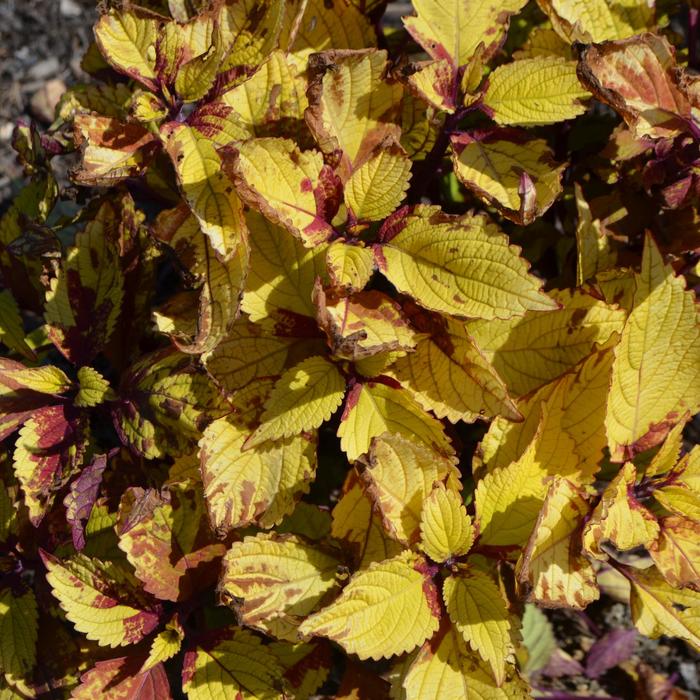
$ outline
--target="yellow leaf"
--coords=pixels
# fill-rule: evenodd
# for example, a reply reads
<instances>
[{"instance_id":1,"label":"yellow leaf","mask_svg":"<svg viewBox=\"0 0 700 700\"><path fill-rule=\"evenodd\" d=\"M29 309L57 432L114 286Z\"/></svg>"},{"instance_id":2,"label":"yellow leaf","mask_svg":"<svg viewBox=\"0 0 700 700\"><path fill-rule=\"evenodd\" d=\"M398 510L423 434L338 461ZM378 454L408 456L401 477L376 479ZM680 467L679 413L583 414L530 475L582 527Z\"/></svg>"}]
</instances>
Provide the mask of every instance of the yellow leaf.
<instances>
[{"instance_id":1,"label":"yellow leaf","mask_svg":"<svg viewBox=\"0 0 700 700\"><path fill-rule=\"evenodd\" d=\"M646 636L655 639L663 635L674 637L684 640L694 648L700 651L700 593L688 589L676 590L670 587L654 568L643 570L625 569L625 574L630 580L632 587L630 603L632 618L638 630Z\"/></svg>"},{"instance_id":2,"label":"yellow leaf","mask_svg":"<svg viewBox=\"0 0 700 700\"><path fill-rule=\"evenodd\" d=\"M36 650L38 618L38 611L34 592L30 589L23 592L13 591L13 586L9 586L0 591L0 668L10 683L18 682L24 679L31 679L31 674L36 662Z\"/></svg>"},{"instance_id":3,"label":"yellow leaf","mask_svg":"<svg viewBox=\"0 0 700 700\"><path fill-rule=\"evenodd\" d=\"M505 681L499 688L495 683L489 668L481 659L478 654L470 650L460 633L444 618L437 635L422 646L399 679L403 692L402 700L424 700L428 698L438 698L468 700L524 700L531 697L527 684L516 674L507 673Z\"/></svg>"},{"instance_id":4,"label":"yellow leaf","mask_svg":"<svg viewBox=\"0 0 700 700\"><path fill-rule=\"evenodd\" d=\"M339 238L327 247L326 260L328 273L333 285L349 293L362 290L370 280L375 267L373 250L362 245L351 245Z\"/></svg>"},{"instance_id":5,"label":"yellow leaf","mask_svg":"<svg viewBox=\"0 0 700 700\"><path fill-rule=\"evenodd\" d=\"M141 584L128 570L113 562L103 562L78 554L63 562L44 552L42 557L48 572L46 578L57 600L76 629L102 646L116 647L137 643L155 629L159 621L160 608L147 602L141 591Z\"/></svg>"},{"instance_id":6,"label":"yellow leaf","mask_svg":"<svg viewBox=\"0 0 700 700\"><path fill-rule=\"evenodd\" d=\"M573 52L569 44L557 34L555 30L547 26L534 26L528 36L527 40L522 48L513 53L513 58L519 60L529 58L533 58L551 56L569 59L573 59Z\"/></svg>"},{"instance_id":7,"label":"yellow leaf","mask_svg":"<svg viewBox=\"0 0 700 700\"><path fill-rule=\"evenodd\" d=\"M315 319L316 311L312 298L316 277L324 277L326 245L320 245L310 249L284 229L270 223L258 213L252 211L246 216L251 233L251 262L241 309L249 314L251 320L257 323L271 316L275 323L288 316L291 325L294 315L308 316Z\"/></svg>"},{"instance_id":8,"label":"yellow leaf","mask_svg":"<svg viewBox=\"0 0 700 700\"><path fill-rule=\"evenodd\" d=\"M340 149L340 163L338 171L342 180L346 181L356 166L368 159L378 143L387 138L400 139L401 131L399 124L403 87L398 83L389 81L384 77L387 71L387 51L372 49L360 51L329 51L309 57L310 82L308 91L309 107L306 112L306 120L322 151L328 155Z\"/></svg>"},{"instance_id":9,"label":"yellow leaf","mask_svg":"<svg viewBox=\"0 0 700 700\"><path fill-rule=\"evenodd\" d=\"M496 129L474 134L456 133L451 137L454 171L459 180L485 203L495 206L503 216L519 224L527 225L547 211L562 191L561 177L566 165L558 163L554 160L552 151L544 140L530 137L525 133L506 129Z\"/></svg>"},{"instance_id":10,"label":"yellow leaf","mask_svg":"<svg viewBox=\"0 0 700 700\"><path fill-rule=\"evenodd\" d=\"M423 504L431 492L435 483L441 483L452 477L454 468L450 460L438 454L422 443L399 434L385 434L375 439L365 460L365 468L361 473L361 478L366 485L366 493L372 499L386 529L396 539L406 544L412 544L418 540Z\"/></svg>"},{"instance_id":11,"label":"yellow leaf","mask_svg":"<svg viewBox=\"0 0 700 700\"><path fill-rule=\"evenodd\" d=\"M318 287L315 296L318 312L317 316L320 328L325 332L333 356L354 361L390 351L407 351L412 349L416 342L416 334L404 316L398 303L388 296L375 290L355 293L348 297L339 297L330 290L327 294Z\"/></svg>"},{"instance_id":12,"label":"yellow leaf","mask_svg":"<svg viewBox=\"0 0 700 700\"><path fill-rule=\"evenodd\" d=\"M369 382L355 385L348 394L338 431L341 442L341 449L346 453L349 460L353 461L369 450L372 439L386 432L397 433L417 439L440 454L453 455L453 450L440 422L425 412L407 391L376 382Z\"/></svg>"},{"instance_id":13,"label":"yellow leaf","mask_svg":"<svg viewBox=\"0 0 700 700\"><path fill-rule=\"evenodd\" d=\"M649 546L649 553L657 568L669 585L675 588L689 587L700 591L700 523L693 519L676 516L669 516L659 519L660 530L658 539Z\"/></svg>"},{"instance_id":14,"label":"yellow leaf","mask_svg":"<svg viewBox=\"0 0 700 700\"><path fill-rule=\"evenodd\" d=\"M486 56L489 57L498 50L504 40L510 15L517 13L526 4L525 0L506 0L499 2L491 0L413 0L413 5L418 17L403 17L406 28L415 40L435 59L449 59L456 68L466 64L475 52L480 42L486 41Z\"/></svg>"},{"instance_id":15,"label":"yellow leaf","mask_svg":"<svg viewBox=\"0 0 700 700\"><path fill-rule=\"evenodd\" d=\"M351 553L358 570L367 568L370 564L392 558L404 550L401 544L389 536L382 524L381 518L375 510L373 500L367 495L354 469L349 471L344 485L342 494L332 512L332 522L331 533L334 538L341 541L344 547Z\"/></svg>"},{"instance_id":16,"label":"yellow leaf","mask_svg":"<svg viewBox=\"0 0 700 700\"><path fill-rule=\"evenodd\" d=\"M158 37L158 23L153 19L140 16L134 11L120 11L113 10L100 18L95 27L95 37L100 50L108 62L119 71L140 82L155 92L159 91L155 72L156 60L156 45Z\"/></svg>"},{"instance_id":17,"label":"yellow leaf","mask_svg":"<svg viewBox=\"0 0 700 700\"><path fill-rule=\"evenodd\" d=\"M576 73L576 62L557 57L538 57L518 60L499 66L490 76L483 103L494 120L500 125L538 126L575 118L586 111L584 101L591 95L581 86Z\"/></svg>"},{"instance_id":18,"label":"yellow leaf","mask_svg":"<svg viewBox=\"0 0 700 700\"><path fill-rule=\"evenodd\" d=\"M414 94L434 108L449 113L454 113L456 105L455 100L456 92L455 88L456 74L452 61L445 58L440 60L419 62L410 66L411 73L407 77L408 86Z\"/></svg>"},{"instance_id":19,"label":"yellow leaf","mask_svg":"<svg viewBox=\"0 0 700 700\"><path fill-rule=\"evenodd\" d=\"M668 473L675 467L679 460L680 453L683 446L683 432L689 416L684 416L686 417L674 426L644 471L645 477L649 478Z\"/></svg>"},{"instance_id":20,"label":"yellow leaf","mask_svg":"<svg viewBox=\"0 0 700 700\"><path fill-rule=\"evenodd\" d=\"M455 316L494 319L521 315L528 310L552 310L559 306L541 290L541 282L528 272L528 265L496 225L489 222L485 216L468 214L455 216L445 214L436 206L418 205L391 222L385 229L381 246L376 246L375 254L380 271L402 292L410 295L424 308Z\"/></svg>"},{"instance_id":21,"label":"yellow leaf","mask_svg":"<svg viewBox=\"0 0 700 700\"><path fill-rule=\"evenodd\" d=\"M286 228L310 248L325 242L334 232L329 222L337 208L337 201L339 182L330 168L324 164L322 154L315 150L301 151L293 141L280 138L260 138L248 141L231 151L231 159L226 161L226 168L236 183L238 191L247 204L259 211L273 222Z\"/></svg>"},{"instance_id":22,"label":"yellow leaf","mask_svg":"<svg viewBox=\"0 0 700 700\"><path fill-rule=\"evenodd\" d=\"M514 394L523 395L548 383L573 368L593 351L596 344L604 344L614 333L622 331L626 318L625 311L609 305L588 294L577 291L562 290L550 292L551 297L561 307L548 313L526 312L522 317L505 320L475 321L467 323L467 330L499 375Z\"/></svg>"},{"instance_id":23,"label":"yellow leaf","mask_svg":"<svg viewBox=\"0 0 700 700\"><path fill-rule=\"evenodd\" d=\"M285 372L275 385L266 402L261 424L246 442L245 449L251 448L267 441L294 436L319 427L322 423L328 420L341 403L345 392L345 380L335 365L324 357L314 356L303 361Z\"/></svg>"},{"instance_id":24,"label":"yellow leaf","mask_svg":"<svg viewBox=\"0 0 700 700\"><path fill-rule=\"evenodd\" d=\"M509 615L506 604L498 587L488 575L478 569L468 568L461 568L458 574L451 575L446 578L443 585L443 598L451 621L473 650L477 652L489 665L497 685L502 685L506 676L506 665L514 652L511 640Z\"/></svg>"},{"instance_id":25,"label":"yellow leaf","mask_svg":"<svg viewBox=\"0 0 700 700\"><path fill-rule=\"evenodd\" d=\"M591 555L600 559L608 558L602 546L606 541L612 543L618 550L625 551L641 546L648 548L659 534L659 526L653 514L639 502L633 494L637 476L636 467L628 461L606 488L599 503L593 512L583 532L584 546Z\"/></svg>"},{"instance_id":26,"label":"yellow leaf","mask_svg":"<svg viewBox=\"0 0 700 700\"><path fill-rule=\"evenodd\" d=\"M303 636L325 636L340 644L347 652L356 654L362 659L371 658L377 660L410 651L430 637L438 628L440 613L437 589L429 575L427 564L422 557L408 550L391 559L370 565L368 569L355 574L334 603L307 618L299 629Z\"/></svg>"},{"instance_id":27,"label":"yellow leaf","mask_svg":"<svg viewBox=\"0 0 700 700\"><path fill-rule=\"evenodd\" d=\"M77 376L79 384L79 389L74 399L74 405L81 407L90 407L98 405L108 400L114 400L116 396L110 387L109 382L98 372L89 366L84 366L78 369Z\"/></svg>"},{"instance_id":28,"label":"yellow leaf","mask_svg":"<svg viewBox=\"0 0 700 700\"><path fill-rule=\"evenodd\" d=\"M582 82L596 98L608 104L620 114L637 138L648 136L655 138L675 136L687 129L684 120L692 119L691 112L692 106L686 91L680 84L680 71L676 64L674 50L664 36L649 33L624 40L589 46L582 51L579 62L579 76Z\"/></svg>"},{"instance_id":29,"label":"yellow leaf","mask_svg":"<svg viewBox=\"0 0 700 700\"><path fill-rule=\"evenodd\" d=\"M414 394L417 401L425 408L441 418L445 417L453 423L460 421L472 422L480 417L491 418L500 414L509 420L518 420L520 415L510 397L502 380L467 333L465 323L449 318L425 319L418 313L410 316L417 329L432 334L420 340L413 352L397 359L385 373L393 377Z\"/></svg>"},{"instance_id":30,"label":"yellow leaf","mask_svg":"<svg viewBox=\"0 0 700 700\"><path fill-rule=\"evenodd\" d=\"M606 420L606 429L612 461L623 461L661 442L674 424L688 411L693 414L700 410L700 327L693 293L685 290L685 279L675 276L671 267L666 265L652 238L648 234L644 250L641 273L637 274L633 309L623 330L620 343L616 346Z\"/></svg>"},{"instance_id":31,"label":"yellow leaf","mask_svg":"<svg viewBox=\"0 0 700 700\"><path fill-rule=\"evenodd\" d=\"M545 385L517 402L517 408L524 418L522 423L514 423L500 417L493 421L480 446L480 456L489 471L506 466L524 453L540 426L541 438L538 450L540 460L551 469L551 474L565 475L579 484L583 480L589 483L599 467L605 445L604 422L613 354L610 347L604 347L585 358L575 367L557 380ZM544 409L544 422L540 421Z\"/></svg>"},{"instance_id":32,"label":"yellow leaf","mask_svg":"<svg viewBox=\"0 0 700 700\"><path fill-rule=\"evenodd\" d=\"M445 488L443 484L435 486L429 496L424 501L420 519L421 548L429 558L438 563L446 561L450 557L461 556L467 553L472 545L476 534L462 502L462 498L458 492L452 489Z\"/></svg>"},{"instance_id":33,"label":"yellow leaf","mask_svg":"<svg viewBox=\"0 0 700 700\"><path fill-rule=\"evenodd\" d=\"M588 280L595 277L600 272L608 270L614 266L616 258L615 253L611 250L609 240L602 228L600 219L593 219L589 204L584 199L580 184L574 183L578 220L576 229L577 251L577 283L580 287Z\"/></svg>"},{"instance_id":34,"label":"yellow leaf","mask_svg":"<svg viewBox=\"0 0 700 700\"><path fill-rule=\"evenodd\" d=\"M576 42L587 43L626 38L654 28L654 4L646 0L622 0L613 4L606 0L538 0L538 5L548 16L558 34L571 43Z\"/></svg>"},{"instance_id":35,"label":"yellow leaf","mask_svg":"<svg viewBox=\"0 0 700 700\"><path fill-rule=\"evenodd\" d=\"M405 196L411 175L411 162L404 150L393 137L389 136L377 146L366 161L354 171L346 183L344 190L344 199L350 216L359 221L376 221L386 218L396 209Z\"/></svg>"},{"instance_id":36,"label":"yellow leaf","mask_svg":"<svg viewBox=\"0 0 700 700\"><path fill-rule=\"evenodd\" d=\"M525 585L529 600L545 607L563 607L583 609L599 597L595 573L591 564L581 552L580 529L589 511L589 506L583 492L568 480L558 477L554 477L531 535L518 563L516 574L520 583Z\"/></svg>"},{"instance_id":37,"label":"yellow leaf","mask_svg":"<svg viewBox=\"0 0 700 700\"><path fill-rule=\"evenodd\" d=\"M655 499L659 503L669 512L683 517L688 517L700 523L700 494L697 490L693 490L682 484L678 484L656 489L653 494Z\"/></svg>"},{"instance_id":38,"label":"yellow leaf","mask_svg":"<svg viewBox=\"0 0 700 700\"><path fill-rule=\"evenodd\" d=\"M226 698L240 698L240 700L285 700L286 696L279 688L279 680L282 676L282 667L277 659L267 646L263 645L261 639L245 629L229 628L211 644L200 644L185 656L182 673L184 690L190 700L222 700Z\"/></svg>"},{"instance_id":39,"label":"yellow leaf","mask_svg":"<svg viewBox=\"0 0 700 700\"><path fill-rule=\"evenodd\" d=\"M340 562L334 557L292 535L260 534L234 543L224 559L222 577L219 585L224 599L235 611L241 624L255 626L262 621L281 618L296 624L316 608L324 596L338 586L336 574Z\"/></svg>"},{"instance_id":40,"label":"yellow leaf","mask_svg":"<svg viewBox=\"0 0 700 700\"><path fill-rule=\"evenodd\" d=\"M539 514L547 492L545 481L548 473L545 467L538 459L538 451L541 441L541 433L539 430L528 447L519 459L506 466L493 470L478 482L474 496L476 511L476 517L481 535L480 543L497 546L512 545L524 545L528 540Z\"/></svg>"},{"instance_id":41,"label":"yellow leaf","mask_svg":"<svg viewBox=\"0 0 700 700\"><path fill-rule=\"evenodd\" d=\"M266 527L271 527L292 511L298 498L308 490L316 468L316 439L309 436L296 436L243 451L243 445L250 434L249 430L243 428L230 416L213 421L207 428L200 443L201 469L204 491L213 527L221 533L253 523Z\"/></svg>"},{"instance_id":42,"label":"yellow leaf","mask_svg":"<svg viewBox=\"0 0 700 700\"><path fill-rule=\"evenodd\" d=\"M159 633L152 641L148 657L141 667L140 672L144 672L153 668L159 664L164 662L176 655L180 650L185 633L176 614L167 624L164 630Z\"/></svg>"},{"instance_id":43,"label":"yellow leaf","mask_svg":"<svg viewBox=\"0 0 700 700\"><path fill-rule=\"evenodd\" d=\"M377 38L370 19L348 0L335 0L331 6L324 0L290 0L285 3L287 16L280 40L280 45L288 54L287 60L297 66L300 72L306 70L308 59L311 54L334 49L360 49L376 46ZM300 9L304 14L298 19Z\"/></svg>"},{"instance_id":44,"label":"yellow leaf","mask_svg":"<svg viewBox=\"0 0 700 700\"><path fill-rule=\"evenodd\" d=\"M161 138L175 168L180 186L188 205L199 222L202 231L207 235L214 250L225 260L234 254L247 232L242 204L231 182L222 170L222 162L213 142L202 136L193 127L175 122L169 122L161 127Z\"/></svg>"},{"instance_id":45,"label":"yellow leaf","mask_svg":"<svg viewBox=\"0 0 700 700\"><path fill-rule=\"evenodd\" d=\"M415 161L420 161L425 159L434 146L443 125L445 115L425 103L425 101L407 92L404 96L401 114L401 144L411 159Z\"/></svg>"}]
</instances>

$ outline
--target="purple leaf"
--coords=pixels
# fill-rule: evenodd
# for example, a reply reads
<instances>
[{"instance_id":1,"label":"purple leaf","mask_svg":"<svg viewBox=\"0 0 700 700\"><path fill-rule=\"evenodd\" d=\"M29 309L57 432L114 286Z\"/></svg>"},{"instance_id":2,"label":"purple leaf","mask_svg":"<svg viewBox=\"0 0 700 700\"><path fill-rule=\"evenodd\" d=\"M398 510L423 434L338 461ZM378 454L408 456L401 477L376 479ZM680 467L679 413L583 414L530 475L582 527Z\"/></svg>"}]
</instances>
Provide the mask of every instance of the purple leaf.
<instances>
[{"instance_id":1,"label":"purple leaf","mask_svg":"<svg viewBox=\"0 0 700 700\"><path fill-rule=\"evenodd\" d=\"M63 501L66 508L66 519L71 524L73 544L79 552L85 547L85 540L84 523L89 517L98 494L103 474L107 464L107 455L96 455L92 463L82 471L80 475L71 483L70 490Z\"/></svg>"},{"instance_id":2,"label":"purple leaf","mask_svg":"<svg viewBox=\"0 0 700 700\"><path fill-rule=\"evenodd\" d=\"M616 629L607 634L597 641L591 648L588 655L586 665L586 675L591 678L597 678L607 671L630 658L634 651L637 637L637 629Z\"/></svg>"},{"instance_id":3,"label":"purple leaf","mask_svg":"<svg viewBox=\"0 0 700 700\"><path fill-rule=\"evenodd\" d=\"M555 649L550 658L547 664L541 671L542 674L552 678L558 678L566 676L575 676L583 673L583 669L580 663L567 653L560 649Z\"/></svg>"}]
</instances>

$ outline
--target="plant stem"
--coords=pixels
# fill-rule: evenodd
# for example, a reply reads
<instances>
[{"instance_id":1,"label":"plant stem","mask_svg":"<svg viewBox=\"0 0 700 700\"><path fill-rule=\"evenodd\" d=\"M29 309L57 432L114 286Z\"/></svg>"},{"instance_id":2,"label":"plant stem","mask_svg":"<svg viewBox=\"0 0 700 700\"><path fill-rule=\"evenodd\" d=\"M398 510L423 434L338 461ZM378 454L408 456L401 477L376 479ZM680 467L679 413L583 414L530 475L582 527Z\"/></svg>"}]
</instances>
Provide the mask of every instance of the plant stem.
<instances>
[{"instance_id":1,"label":"plant stem","mask_svg":"<svg viewBox=\"0 0 700 700\"><path fill-rule=\"evenodd\" d=\"M688 13L688 63L690 68L698 68L697 57L698 29L698 25L700 17L700 10L689 6Z\"/></svg>"}]
</instances>

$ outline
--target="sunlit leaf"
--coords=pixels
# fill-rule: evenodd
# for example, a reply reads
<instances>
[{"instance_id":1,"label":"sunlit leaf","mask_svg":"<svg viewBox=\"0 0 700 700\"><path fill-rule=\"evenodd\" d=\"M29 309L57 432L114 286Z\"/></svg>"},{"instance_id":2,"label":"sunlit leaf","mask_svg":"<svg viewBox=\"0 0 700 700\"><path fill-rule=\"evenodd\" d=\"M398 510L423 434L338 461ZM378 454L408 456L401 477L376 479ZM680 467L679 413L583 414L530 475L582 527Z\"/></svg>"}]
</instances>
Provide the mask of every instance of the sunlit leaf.
<instances>
[{"instance_id":1,"label":"sunlit leaf","mask_svg":"<svg viewBox=\"0 0 700 700\"><path fill-rule=\"evenodd\" d=\"M459 492L441 485L436 485L424 501L420 521L420 547L433 561L442 562L451 557L461 556L467 553L473 544L476 534Z\"/></svg>"}]
</instances>

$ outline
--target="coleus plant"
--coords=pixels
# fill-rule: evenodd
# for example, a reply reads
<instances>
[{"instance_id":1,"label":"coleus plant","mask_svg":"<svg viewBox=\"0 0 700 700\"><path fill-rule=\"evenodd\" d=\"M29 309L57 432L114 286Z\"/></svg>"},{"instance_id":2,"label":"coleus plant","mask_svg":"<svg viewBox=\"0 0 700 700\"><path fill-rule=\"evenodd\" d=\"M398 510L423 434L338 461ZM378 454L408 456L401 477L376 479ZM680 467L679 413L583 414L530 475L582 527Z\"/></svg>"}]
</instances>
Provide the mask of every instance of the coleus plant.
<instances>
[{"instance_id":1,"label":"coleus plant","mask_svg":"<svg viewBox=\"0 0 700 700\"><path fill-rule=\"evenodd\" d=\"M20 123L13 143L30 181L0 219L0 334L7 353L0 363L0 644L0 697L227 698L389 697L400 698L528 698L527 653L521 632L524 603L581 610L600 597L600 571L626 581L632 618L641 634L674 636L700 649L700 447L688 451L683 429L700 409L700 335L694 289L699 275L698 124L700 97L695 48L670 28L684 8L648 2L416 0L401 29L384 27L382 0L153 1L105 6L82 66L94 79L67 91L47 132ZM55 163L73 163L68 187Z\"/></svg>"}]
</instances>

